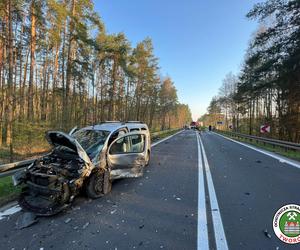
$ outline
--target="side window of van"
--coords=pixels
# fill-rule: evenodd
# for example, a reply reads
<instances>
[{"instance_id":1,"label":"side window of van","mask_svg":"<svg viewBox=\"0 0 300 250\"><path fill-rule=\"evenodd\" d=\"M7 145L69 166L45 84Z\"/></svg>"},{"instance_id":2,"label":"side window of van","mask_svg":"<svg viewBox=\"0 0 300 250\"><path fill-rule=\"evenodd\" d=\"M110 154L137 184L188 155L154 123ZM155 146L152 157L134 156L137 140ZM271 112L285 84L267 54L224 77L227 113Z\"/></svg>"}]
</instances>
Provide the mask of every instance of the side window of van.
<instances>
[{"instance_id":1,"label":"side window of van","mask_svg":"<svg viewBox=\"0 0 300 250\"><path fill-rule=\"evenodd\" d=\"M114 140L123 135L126 134L126 131L122 130L119 130L117 131L111 135L111 136L108 142L108 145L110 145Z\"/></svg>"},{"instance_id":2,"label":"side window of van","mask_svg":"<svg viewBox=\"0 0 300 250\"><path fill-rule=\"evenodd\" d=\"M145 143L145 135L139 135L141 134L137 135L130 135L123 137L119 139L111 146L110 151L109 153L112 155L120 154L137 153L141 153L144 151Z\"/></svg>"}]
</instances>

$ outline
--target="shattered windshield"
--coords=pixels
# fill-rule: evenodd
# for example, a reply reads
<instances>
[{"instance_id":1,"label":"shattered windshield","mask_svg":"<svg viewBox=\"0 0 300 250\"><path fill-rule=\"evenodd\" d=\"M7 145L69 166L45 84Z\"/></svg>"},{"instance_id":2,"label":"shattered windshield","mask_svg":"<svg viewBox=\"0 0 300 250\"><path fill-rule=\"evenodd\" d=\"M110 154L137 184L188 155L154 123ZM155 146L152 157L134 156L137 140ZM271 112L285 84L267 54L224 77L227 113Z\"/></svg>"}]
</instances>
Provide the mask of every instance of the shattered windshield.
<instances>
[{"instance_id":1,"label":"shattered windshield","mask_svg":"<svg viewBox=\"0 0 300 250\"><path fill-rule=\"evenodd\" d=\"M98 130L79 130L72 135L79 143L86 152L90 157L91 158L95 157L102 149L106 139L108 137L109 133L108 131Z\"/></svg>"}]
</instances>

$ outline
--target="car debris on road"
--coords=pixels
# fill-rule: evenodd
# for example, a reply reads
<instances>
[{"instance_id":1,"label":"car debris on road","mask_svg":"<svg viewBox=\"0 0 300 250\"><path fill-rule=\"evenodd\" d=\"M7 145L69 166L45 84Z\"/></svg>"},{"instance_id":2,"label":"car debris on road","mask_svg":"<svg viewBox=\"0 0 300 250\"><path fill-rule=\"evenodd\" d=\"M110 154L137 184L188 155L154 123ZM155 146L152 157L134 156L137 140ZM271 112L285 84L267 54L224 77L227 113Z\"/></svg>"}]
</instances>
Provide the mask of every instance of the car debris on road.
<instances>
[{"instance_id":1,"label":"car debris on road","mask_svg":"<svg viewBox=\"0 0 300 250\"><path fill-rule=\"evenodd\" d=\"M38 222L38 221L35 214L31 212L23 212L25 213L21 213L16 222L16 228L18 229L22 229L30 226Z\"/></svg>"}]
</instances>

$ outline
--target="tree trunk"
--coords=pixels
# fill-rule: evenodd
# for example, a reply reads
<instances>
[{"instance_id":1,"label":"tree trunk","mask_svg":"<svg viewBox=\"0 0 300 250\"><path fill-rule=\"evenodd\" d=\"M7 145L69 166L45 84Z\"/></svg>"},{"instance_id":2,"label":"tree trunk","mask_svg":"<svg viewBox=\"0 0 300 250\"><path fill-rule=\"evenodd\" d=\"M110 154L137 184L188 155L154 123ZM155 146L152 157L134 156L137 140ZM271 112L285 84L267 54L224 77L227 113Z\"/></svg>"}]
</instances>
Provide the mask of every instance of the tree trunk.
<instances>
[{"instance_id":1,"label":"tree trunk","mask_svg":"<svg viewBox=\"0 0 300 250\"><path fill-rule=\"evenodd\" d=\"M113 64L112 73L111 87L110 92L110 103L109 116L109 120L115 120L116 118L116 105L115 101L116 89L117 68L117 58L118 57L114 56L114 60Z\"/></svg>"},{"instance_id":2,"label":"tree trunk","mask_svg":"<svg viewBox=\"0 0 300 250\"><path fill-rule=\"evenodd\" d=\"M69 127L70 109L70 99L69 101L70 95L70 89L71 81L72 67L73 59L72 55L73 43L74 21L73 19L75 16L76 5L75 0L72 0L71 9L72 16L71 17L69 24L68 48L67 51L67 60L66 81L65 89L64 104L64 108L63 112L64 114L63 119L65 128Z\"/></svg>"},{"instance_id":3,"label":"tree trunk","mask_svg":"<svg viewBox=\"0 0 300 250\"><path fill-rule=\"evenodd\" d=\"M33 0L31 4L31 36L30 49L31 53L30 60L30 71L29 82L28 89L29 87L28 94L28 112L27 116L29 121L32 122L34 117L33 101L34 97L33 90L33 83L35 67L35 59L36 39L36 24L35 1Z\"/></svg>"},{"instance_id":4,"label":"tree trunk","mask_svg":"<svg viewBox=\"0 0 300 250\"><path fill-rule=\"evenodd\" d=\"M13 158L12 154L13 152L13 137L12 133L13 111L12 107L13 103L12 89L13 83L13 44L12 23L12 1L10 0L8 2L8 62L9 66L8 73L7 99L6 116L6 143L10 148L10 159L12 162Z\"/></svg>"},{"instance_id":5,"label":"tree trunk","mask_svg":"<svg viewBox=\"0 0 300 250\"><path fill-rule=\"evenodd\" d=\"M57 113L56 106L57 108L56 99L57 81L58 66L59 52L59 43L57 42L55 47L55 51L54 66L53 72L52 95L51 112L51 120L52 124L56 124L57 120Z\"/></svg>"}]
</instances>

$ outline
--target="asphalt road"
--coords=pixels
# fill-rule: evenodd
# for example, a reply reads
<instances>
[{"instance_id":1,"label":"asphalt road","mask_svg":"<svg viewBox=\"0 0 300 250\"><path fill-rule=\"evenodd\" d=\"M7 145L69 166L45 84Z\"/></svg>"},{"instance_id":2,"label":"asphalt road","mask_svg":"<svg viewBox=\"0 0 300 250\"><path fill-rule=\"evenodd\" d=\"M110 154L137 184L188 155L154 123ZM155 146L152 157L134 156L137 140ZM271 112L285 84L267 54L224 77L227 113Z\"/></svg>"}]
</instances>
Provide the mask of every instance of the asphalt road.
<instances>
[{"instance_id":1,"label":"asphalt road","mask_svg":"<svg viewBox=\"0 0 300 250\"><path fill-rule=\"evenodd\" d=\"M291 203L299 203L299 191L300 169L287 164L209 132L202 133L200 141L195 131L183 131L183 132L155 146L152 150L151 162L142 178L119 180L113 183L113 188L111 193L103 198L96 200L90 200L82 196L77 198L70 209L56 216L47 218L39 218L39 222L28 228L20 230L15 229L15 224L20 212L0 221L0 249L114 249L202 249L206 246L210 249L250 249L300 249L299 245L287 245L276 238L272 228L272 221L274 213L283 205ZM268 230L272 238L266 237L264 230Z\"/></svg>"},{"instance_id":2,"label":"asphalt road","mask_svg":"<svg viewBox=\"0 0 300 250\"><path fill-rule=\"evenodd\" d=\"M12 215L9 220L0 220L0 249L57 249L183 249L196 249L197 215L197 140L194 132L182 132L152 149L151 163L145 170L143 178L119 180L113 183L112 192L103 198L94 201L83 197L76 198L72 208L56 216L47 218L40 218L38 223L22 230L15 229L15 223L19 213ZM69 217L71 221L65 223Z\"/></svg>"},{"instance_id":3,"label":"asphalt road","mask_svg":"<svg viewBox=\"0 0 300 250\"><path fill-rule=\"evenodd\" d=\"M300 245L289 245L280 241L273 232L272 223L273 217L276 211L282 206L288 204L299 204L300 195L299 194L300 169L287 164L249 148L243 146L212 133L206 132L201 135L211 172L218 201L221 215L229 249L300 249ZM266 230L271 235L271 239L267 237L264 232Z\"/></svg>"}]
</instances>

